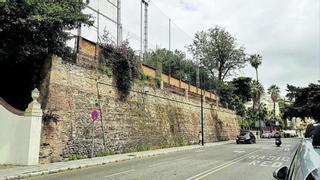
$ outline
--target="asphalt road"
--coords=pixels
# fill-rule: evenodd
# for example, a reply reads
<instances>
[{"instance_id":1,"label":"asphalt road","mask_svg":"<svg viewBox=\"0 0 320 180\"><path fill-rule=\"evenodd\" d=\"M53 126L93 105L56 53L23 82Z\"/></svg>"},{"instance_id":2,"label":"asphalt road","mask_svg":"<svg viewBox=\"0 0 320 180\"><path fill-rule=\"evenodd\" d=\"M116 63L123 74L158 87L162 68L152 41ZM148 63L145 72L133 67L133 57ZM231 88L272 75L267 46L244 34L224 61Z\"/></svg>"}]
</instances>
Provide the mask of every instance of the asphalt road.
<instances>
[{"instance_id":1,"label":"asphalt road","mask_svg":"<svg viewBox=\"0 0 320 180\"><path fill-rule=\"evenodd\" d=\"M176 179L190 180L197 179L250 180L269 180L274 179L272 176L274 169L284 165L289 165L294 153L301 139L283 139L283 143L281 147L274 146L274 139L264 139L258 140L256 144L237 144L235 143L204 148L174 153L152 157L107 164L107 165L76 170L55 174L35 177L31 179L46 179L44 180L59 179L89 180L102 179L133 180L154 180L161 179L165 180Z\"/></svg>"}]
</instances>

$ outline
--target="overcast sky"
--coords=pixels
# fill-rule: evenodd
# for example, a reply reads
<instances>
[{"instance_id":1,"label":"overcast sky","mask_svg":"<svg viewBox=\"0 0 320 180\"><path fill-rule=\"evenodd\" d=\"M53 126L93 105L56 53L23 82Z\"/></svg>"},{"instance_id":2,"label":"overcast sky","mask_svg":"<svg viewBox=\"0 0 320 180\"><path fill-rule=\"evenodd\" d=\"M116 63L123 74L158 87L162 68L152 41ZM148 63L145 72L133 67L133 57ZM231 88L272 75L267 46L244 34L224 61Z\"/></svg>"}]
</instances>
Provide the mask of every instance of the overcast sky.
<instances>
[{"instance_id":1,"label":"overcast sky","mask_svg":"<svg viewBox=\"0 0 320 180\"><path fill-rule=\"evenodd\" d=\"M278 85L281 89L283 96L285 93L286 84L291 84L299 86L305 86L310 83L320 81L320 0L151 0L149 8L149 49L155 49L156 47L167 48L169 43L168 18L170 17L172 21L171 28L171 48L185 50L185 46L190 44L195 33L218 25L224 28L236 38L239 45L244 46L247 54L259 53L263 58L262 64L259 68L259 78L266 89L272 84ZM136 49L140 49L140 0L122 0L122 11L123 37L128 38L132 46ZM239 73L243 76L255 77L255 70L249 65Z\"/></svg>"}]
</instances>

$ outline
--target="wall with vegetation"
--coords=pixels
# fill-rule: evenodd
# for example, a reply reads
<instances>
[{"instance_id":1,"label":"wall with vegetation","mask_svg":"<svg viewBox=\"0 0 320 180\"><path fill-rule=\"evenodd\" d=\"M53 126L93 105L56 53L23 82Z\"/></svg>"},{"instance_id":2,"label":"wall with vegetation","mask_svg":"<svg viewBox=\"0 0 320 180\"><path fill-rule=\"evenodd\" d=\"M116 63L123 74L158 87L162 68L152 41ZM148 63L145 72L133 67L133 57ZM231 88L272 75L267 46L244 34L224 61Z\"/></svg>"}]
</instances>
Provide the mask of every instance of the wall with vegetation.
<instances>
[{"instance_id":1,"label":"wall with vegetation","mask_svg":"<svg viewBox=\"0 0 320 180\"><path fill-rule=\"evenodd\" d=\"M168 91L155 88L154 83L137 81L126 100L119 100L116 89L113 85L112 78L95 70L91 70L61 61L59 57L54 57L48 63L48 74L42 85L41 91L43 100L42 106L45 110L43 126L42 130L40 159L42 163L54 162L89 157L91 153L92 135L94 138L94 152L95 156L100 156L109 154L143 150L199 143L200 133L200 100L189 98ZM218 108L214 104L206 103L204 112L205 118L204 122L205 128L205 142L212 142L222 140L234 139L239 127L235 120L235 116L234 112L224 109ZM94 123L94 135L93 132L93 121L91 120L90 113L94 108L98 109L101 108L101 115Z\"/></svg>"}]
</instances>

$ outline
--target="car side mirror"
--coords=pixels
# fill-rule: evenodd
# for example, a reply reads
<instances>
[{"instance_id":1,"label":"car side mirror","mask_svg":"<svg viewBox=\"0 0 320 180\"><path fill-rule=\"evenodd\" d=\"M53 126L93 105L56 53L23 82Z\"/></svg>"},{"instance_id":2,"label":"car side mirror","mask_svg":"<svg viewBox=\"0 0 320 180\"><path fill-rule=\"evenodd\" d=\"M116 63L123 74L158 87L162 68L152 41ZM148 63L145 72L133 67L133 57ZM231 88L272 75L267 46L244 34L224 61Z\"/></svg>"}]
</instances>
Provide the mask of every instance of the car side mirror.
<instances>
[{"instance_id":1,"label":"car side mirror","mask_svg":"<svg viewBox=\"0 0 320 180\"><path fill-rule=\"evenodd\" d=\"M273 177L277 179L278 180L284 180L286 178L288 171L288 167L286 166L279 168L274 171L273 173Z\"/></svg>"}]
</instances>

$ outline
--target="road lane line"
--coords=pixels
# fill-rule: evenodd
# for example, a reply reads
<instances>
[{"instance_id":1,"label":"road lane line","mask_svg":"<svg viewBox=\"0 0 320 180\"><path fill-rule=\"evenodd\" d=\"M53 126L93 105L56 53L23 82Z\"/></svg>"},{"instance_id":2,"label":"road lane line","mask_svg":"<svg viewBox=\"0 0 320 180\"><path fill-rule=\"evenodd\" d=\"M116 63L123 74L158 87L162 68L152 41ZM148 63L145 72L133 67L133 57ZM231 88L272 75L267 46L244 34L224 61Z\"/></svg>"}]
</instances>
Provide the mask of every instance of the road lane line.
<instances>
[{"instance_id":1,"label":"road lane line","mask_svg":"<svg viewBox=\"0 0 320 180\"><path fill-rule=\"evenodd\" d=\"M209 169L198 174L186 179L186 180L190 180L197 179L200 177L202 178L210 174L212 173L210 172L214 173L212 171L216 172L217 171L234 164L248 157L252 154L257 152L258 151L260 150L256 150L254 151L253 151L247 154L234 159L227 162L216 167ZM217 169L219 170L216 170Z\"/></svg>"},{"instance_id":2,"label":"road lane line","mask_svg":"<svg viewBox=\"0 0 320 180\"><path fill-rule=\"evenodd\" d=\"M183 158L172 159L171 161L177 161L187 159L187 157L183 157Z\"/></svg>"},{"instance_id":3,"label":"road lane line","mask_svg":"<svg viewBox=\"0 0 320 180\"><path fill-rule=\"evenodd\" d=\"M194 152L204 152L206 150L197 150Z\"/></svg>"},{"instance_id":4,"label":"road lane line","mask_svg":"<svg viewBox=\"0 0 320 180\"><path fill-rule=\"evenodd\" d=\"M149 166L149 167L153 167L164 164L174 161L177 161L187 159L187 157L183 157L183 158L174 159L166 161L164 161L150 165Z\"/></svg>"},{"instance_id":5,"label":"road lane line","mask_svg":"<svg viewBox=\"0 0 320 180\"><path fill-rule=\"evenodd\" d=\"M170 162L166 161L165 162L161 162L150 165L149 166L149 167L153 167L157 166L168 163Z\"/></svg>"},{"instance_id":6,"label":"road lane line","mask_svg":"<svg viewBox=\"0 0 320 180\"><path fill-rule=\"evenodd\" d=\"M106 178L118 175L126 174L130 172L134 171L134 169L131 169L129 170L117 173L115 173L110 175L104 176Z\"/></svg>"},{"instance_id":7,"label":"road lane line","mask_svg":"<svg viewBox=\"0 0 320 180\"><path fill-rule=\"evenodd\" d=\"M221 170L234 164L240 162L238 161L243 161L241 160L246 159L246 157L245 157L238 159L238 160L231 163L227 164L226 165L212 171L208 172L208 173L196 178L195 180L199 180L209 175Z\"/></svg>"}]
</instances>

